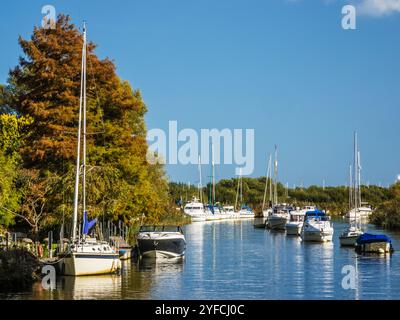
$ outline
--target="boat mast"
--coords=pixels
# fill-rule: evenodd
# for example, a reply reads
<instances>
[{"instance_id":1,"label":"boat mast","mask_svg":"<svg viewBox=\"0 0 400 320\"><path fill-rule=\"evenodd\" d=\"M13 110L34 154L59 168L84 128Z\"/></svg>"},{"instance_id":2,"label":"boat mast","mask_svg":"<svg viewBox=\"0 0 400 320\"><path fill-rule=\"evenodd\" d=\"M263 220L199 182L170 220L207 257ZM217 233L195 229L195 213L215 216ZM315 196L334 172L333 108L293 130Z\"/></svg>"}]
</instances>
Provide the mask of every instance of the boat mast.
<instances>
[{"instance_id":1,"label":"boat mast","mask_svg":"<svg viewBox=\"0 0 400 320\"><path fill-rule=\"evenodd\" d=\"M243 203L243 185L242 172L242 168L240 168L240 209L242 209Z\"/></svg>"},{"instance_id":2,"label":"boat mast","mask_svg":"<svg viewBox=\"0 0 400 320\"><path fill-rule=\"evenodd\" d=\"M357 226L357 220L358 202L358 177L357 170L359 170L355 168L358 168L358 155L357 150L358 152L357 139L357 132L354 132L354 178L353 191L354 189L354 201L355 219L355 223Z\"/></svg>"},{"instance_id":3,"label":"boat mast","mask_svg":"<svg viewBox=\"0 0 400 320\"><path fill-rule=\"evenodd\" d=\"M264 195L263 199L262 210L264 210L266 202L266 198L268 189L268 181L270 177L269 174L270 174L271 166L271 156L270 154L267 168L267 172L265 186Z\"/></svg>"},{"instance_id":4,"label":"boat mast","mask_svg":"<svg viewBox=\"0 0 400 320\"><path fill-rule=\"evenodd\" d=\"M85 92L85 83L86 69L85 71L86 63L86 26L84 23L83 38L82 60L81 71L81 86L80 97L79 116L77 149L76 170L75 180L74 201L73 219L72 230L72 241L75 242L77 234L78 214L78 209L79 187L80 163L81 140L82 122L82 113L83 103Z\"/></svg>"},{"instance_id":5,"label":"boat mast","mask_svg":"<svg viewBox=\"0 0 400 320\"><path fill-rule=\"evenodd\" d=\"M352 169L352 165L350 163L349 170L349 209L351 210L353 207L353 194L352 190L353 186Z\"/></svg>"},{"instance_id":6,"label":"boat mast","mask_svg":"<svg viewBox=\"0 0 400 320\"><path fill-rule=\"evenodd\" d=\"M278 156L277 147L275 144L275 157L274 174L274 204L276 205L278 202L277 182L278 168Z\"/></svg>"},{"instance_id":7,"label":"boat mast","mask_svg":"<svg viewBox=\"0 0 400 320\"><path fill-rule=\"evenodd\" d=\"M87 51L86 28L86 23L84 23L84 74L83 79L84 77L84 81L83 108L83 156L82 179L82 198L83 196L82 203L82 207L83 215L85 214L86 210L86 140L87 136L86 119L86 109L87 105L86 88L87 78L86 73L87 67L86 63L87 59Z\"/></svg>"},{"instance_id":8,"label":"boat mast","mask_svg":"<svg viewBox=\"0 0 400 320\"><path fill-rule=\"evenodd\" d=\"M239 200L240 186L240 172L238 178L237 190L236 194L235 203L234 209L236 210L237 209L237 205Z\"/></svg>"},{"instance_id":9,"label":"boat mast","mask_svg":"<svg viewBox=\"0 0 400 320\"><path fill-rule=\"evenodd\" d=\"M198 162L199 178L199 187L198 185L199 191L199 198L201 203L203 203L203 199L202 182L202 178L201 161L201 157L199 154L198 160L199 158Z\"/></svg>"},{"instance_id":10,"label":"boat mast","mask_svg":"<svg viewBox=\"0 0 400 320\"><path fill-rule=\"evenodd\" d=\"M214 153L214 146L212 143L212 205L215 205L215 187L216 189L215 182L215 170Z\"/></svg>"}]
</instances>

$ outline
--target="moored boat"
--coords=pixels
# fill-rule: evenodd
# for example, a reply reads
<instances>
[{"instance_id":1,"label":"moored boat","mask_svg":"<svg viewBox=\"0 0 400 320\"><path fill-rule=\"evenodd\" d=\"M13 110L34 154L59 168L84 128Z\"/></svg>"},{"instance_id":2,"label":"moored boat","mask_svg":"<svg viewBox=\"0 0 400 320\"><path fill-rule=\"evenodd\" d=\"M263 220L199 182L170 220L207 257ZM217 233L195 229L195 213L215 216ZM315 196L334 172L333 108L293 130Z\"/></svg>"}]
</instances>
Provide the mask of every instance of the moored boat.
<instances>
[{"instance_id":1,"label":"moored boat","mask_svg":"<svg viewBox=\"0 0 400 320\"><path fill-rule=\"evenodd\" d=\"M292 210L290 213L290 220L286 225L286 234L289 235L295 235L299 236L301 235L301 231L304 223L306 212L316 210L316 207L312 206L307 206L301 209L296 207L296 210Z\"/></svg>"},{"instance_id":2,"label":"moored boat","mask_svg":"<svg viewBox=\"0 0 400 320\"><path fill-rule=\"evenodd\" d=\"M184 258L186 251L186 241L182 229L179 227L164 226L160 227L156 226L142 226L137 237L137 241L140 255L142 258L163 259Z\"/></svg>"},{"instance_id":3,"label":"moored boat","mask_svg":"<svg viewBox=\"0 0 400 320\"><path fill-rule=\"evenodd\" d=\"M377 235L365 233L357 238L356 243L356 252L361 254L364 253L376 253L380 254L393 253L394 251L391 240L388 236L384 235Z\"/></svg>"},{"instance_id":4,"label":"moored boat","mask_svg":"<svg viewBox=\"0 0 400 320\"><path fill-rule=\"evenodd\" d=\"M319 242L323 242L332 241L334 232L334 230L331 223L330 218L324 211L314 210L315 211L310 211L306 213L305 220L301 233L301 237L303 241Z\"/></svg>"}]
</instances>

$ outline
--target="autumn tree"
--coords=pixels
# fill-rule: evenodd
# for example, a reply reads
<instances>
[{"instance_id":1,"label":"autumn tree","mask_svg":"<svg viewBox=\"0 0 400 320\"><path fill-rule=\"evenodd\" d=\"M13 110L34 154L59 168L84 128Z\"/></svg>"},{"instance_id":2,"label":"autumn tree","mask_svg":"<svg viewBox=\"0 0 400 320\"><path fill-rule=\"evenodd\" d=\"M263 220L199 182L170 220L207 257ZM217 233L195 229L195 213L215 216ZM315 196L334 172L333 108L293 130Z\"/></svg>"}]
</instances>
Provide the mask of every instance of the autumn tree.
<instances>
[{"instance_id":1,"label":"autumn tree","mask_svg":"<svg viewBox=\"0 0 400 320\"><path fill-rule=\"evenodd\" d=\"M133 90L128 82L122 80L117 76L115 66L111 60L98 58L94 52L96 45L90 42L87 49L87 89L88 175L87 179L89 215L107 214L115 218L130 219L144 214L152 219L156 219L166 211L168 203L167 184L162 167L150 165L146 160L147 146L144 117L147 109L138 90ZM57 175L61 180L58 192L54 192L46 202L49 212L59 213L67 207L67 212L72 213L73 178L75 167L81 74L82 35L69 16L59 15L55 29L34 28L31 38L27 40L20 37L19 41L23 54L18 65L10 72L7 89L10 95L10 104L18 114L34 120L30 126L30 142L20 148L25 170L37 170L39 176Z\"/></svg>"}]
</instances>

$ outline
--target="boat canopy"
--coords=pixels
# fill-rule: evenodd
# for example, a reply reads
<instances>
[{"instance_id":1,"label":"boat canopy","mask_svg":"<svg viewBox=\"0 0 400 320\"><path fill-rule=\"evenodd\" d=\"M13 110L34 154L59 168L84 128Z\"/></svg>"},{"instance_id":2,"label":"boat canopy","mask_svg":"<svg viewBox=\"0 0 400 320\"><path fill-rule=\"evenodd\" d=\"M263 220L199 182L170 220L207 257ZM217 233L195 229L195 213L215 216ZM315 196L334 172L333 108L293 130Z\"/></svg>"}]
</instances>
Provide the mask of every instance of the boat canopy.
<instances>
[{"instance_id":1,"label":"boat canopy","mask_svg":"<svg viewBox=\"0 0 400 320\"><path fill-rule=\"evenodd\" d=\"M362 245L360 244L373 243L378 243L382 242L391 243L391 239L388 236L384 235L377 235L365 233L360 236L359 236L357 240L357 244Z\"/></svg>"},{"instance_id":2,"label":"boat canopy","mask_svg":"<svg viewBox=\"0 0 400 320\"><path fill-rule=\"evenodd\" d=\"M312 210L314 211L307 211L306 214L307 217L325 217L326 215L324 211L316 210Z\"/></svg>"}]
</instances>

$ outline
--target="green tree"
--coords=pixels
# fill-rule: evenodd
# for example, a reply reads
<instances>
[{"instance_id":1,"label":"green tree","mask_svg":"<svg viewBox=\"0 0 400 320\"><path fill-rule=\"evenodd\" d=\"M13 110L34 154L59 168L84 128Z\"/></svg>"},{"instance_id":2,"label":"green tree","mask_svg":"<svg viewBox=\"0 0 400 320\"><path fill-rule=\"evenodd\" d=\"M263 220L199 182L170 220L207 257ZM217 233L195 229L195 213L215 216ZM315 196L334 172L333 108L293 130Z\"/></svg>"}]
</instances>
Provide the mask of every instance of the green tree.
<instances>
[{"instance_id":1,"label":"green tree","mask_svg":"<svg viewBox=\"0 0 400 320\"><path fill-rule=\"evenodd\" d=\"M167 184L162 167L150 165L146 160L148 146L146 140L146 129L144 118L147 108L138 90L133 90L128 82L122 80L117 76L114 64L108 59L100 60L94 52L96 46L89 42L87 50L87 101L88 161L89 166L87 179L89 216L105 214L115 219L122 218L129 221L144 214L151 220L157 219L168 210L169 205ZM38 177L57 176L60 181L55 187L56 191L46 195L46 209L56 215L62 212L72 213L73 181L75 167L79 98L80 94L82 37L76 26L72 24L69 16L59 15L55 30L35 28L29 41L20 37L19 42L24 54L19 63L10 73L8 83L9 97L7 101L22 116L34 119L29 127L30 135L29 143L20 147L24 169L38 171Z\"/></svg>"}]
</instances>

